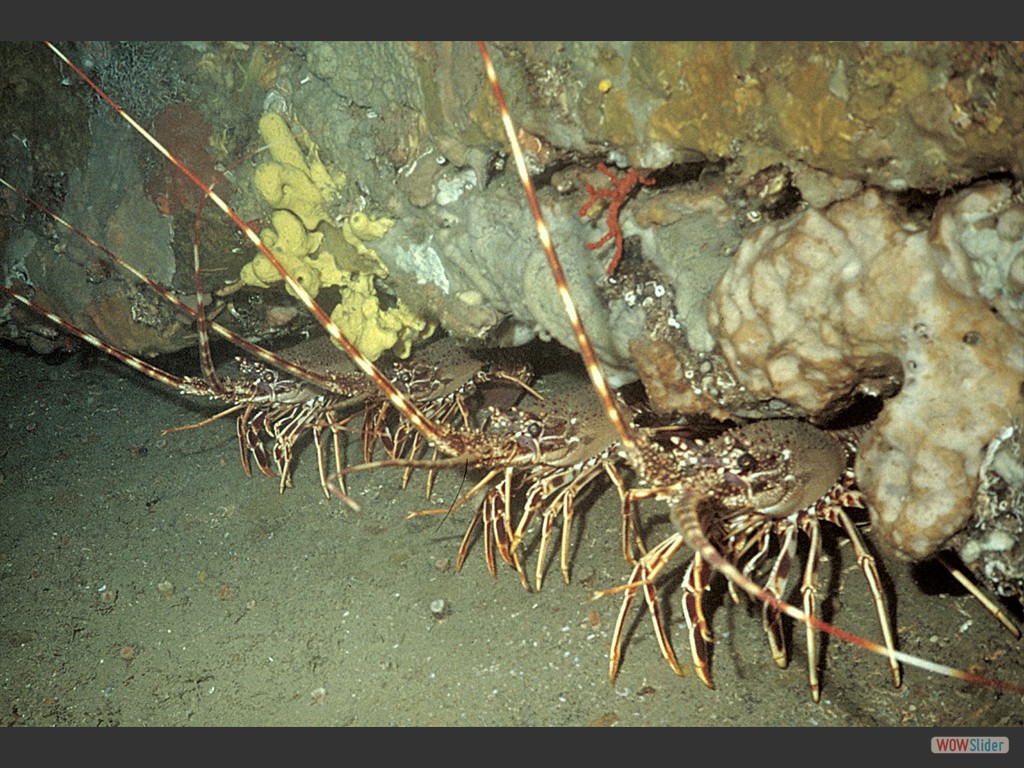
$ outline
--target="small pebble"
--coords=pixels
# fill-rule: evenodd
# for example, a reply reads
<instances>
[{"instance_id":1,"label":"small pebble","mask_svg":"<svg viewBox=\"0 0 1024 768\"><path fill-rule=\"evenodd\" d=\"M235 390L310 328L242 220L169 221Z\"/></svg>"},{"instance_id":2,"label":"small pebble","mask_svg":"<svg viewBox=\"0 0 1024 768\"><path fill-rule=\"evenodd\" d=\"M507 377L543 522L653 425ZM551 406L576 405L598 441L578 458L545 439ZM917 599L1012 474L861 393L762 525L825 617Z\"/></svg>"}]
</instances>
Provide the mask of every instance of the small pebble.
<instances>
[{"instance_id":1,"label":"small pebble","mask_svg":"<svg viewBox=\"0 0 1024 768\"><path fill-rule=\"evenodd\" d=\"M431 613L436 620L443 620L448 616L450 608L448 604L444 599L439 598L434 600L430 603L430 609Z\"/></svg>"}]
</instances>

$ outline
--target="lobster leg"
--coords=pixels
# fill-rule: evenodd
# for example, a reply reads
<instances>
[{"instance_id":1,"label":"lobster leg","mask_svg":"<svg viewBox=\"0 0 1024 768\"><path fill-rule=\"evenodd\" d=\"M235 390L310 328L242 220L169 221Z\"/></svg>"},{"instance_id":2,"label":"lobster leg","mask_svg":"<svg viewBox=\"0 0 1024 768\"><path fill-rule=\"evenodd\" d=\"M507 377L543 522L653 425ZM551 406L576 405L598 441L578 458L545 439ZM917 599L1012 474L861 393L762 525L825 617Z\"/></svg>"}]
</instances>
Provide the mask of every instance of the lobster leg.
<instances>
[{"instance_id":1,"label":"lobster leg","mask_svg":"<svg viewBox=\"0 0 1024 768\"><path fill-rule=\"evenodd\" d=\"M687 623L690 641L691 657L698 675L702 682L709 688L714 689L710 676L710 656L708 645L714 639L703 610L703 596L709 585L713 570L696 552L684 576L683 612Z\"/></svg>"}]
</instances>

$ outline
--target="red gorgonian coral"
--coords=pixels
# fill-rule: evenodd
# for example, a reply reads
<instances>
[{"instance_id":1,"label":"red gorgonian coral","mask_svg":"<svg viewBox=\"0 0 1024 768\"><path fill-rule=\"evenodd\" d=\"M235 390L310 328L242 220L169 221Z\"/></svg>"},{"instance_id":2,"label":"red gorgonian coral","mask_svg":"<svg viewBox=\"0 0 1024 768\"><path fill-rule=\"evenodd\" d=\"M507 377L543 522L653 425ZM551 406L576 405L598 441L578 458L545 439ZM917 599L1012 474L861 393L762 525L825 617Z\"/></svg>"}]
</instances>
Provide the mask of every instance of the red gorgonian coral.
<instances>
[{"instance_id":1,"label":"red gorgonian coral","mask_svg":"<svg viewBox=\"0 0 1024 768\"><path fill-rule=\"evenodd\" d=\"M602 198L611 201L608 207L607 224L608 232L597 241L586 245L588 250L596 250L614 238L616 246L614 255L607 269L607 275L612 275L622 256L623 246L623 236L618 218L620 210L635 187L639 184L649 186L655 183L655 178L642 176L638 169L629 169L621 179L603 163L596 167L613 182L613 188L597 189L591 184L585 185L589 198L579 211L580 217L585 216L592 205Z\"/></svg>"}]
</instances>

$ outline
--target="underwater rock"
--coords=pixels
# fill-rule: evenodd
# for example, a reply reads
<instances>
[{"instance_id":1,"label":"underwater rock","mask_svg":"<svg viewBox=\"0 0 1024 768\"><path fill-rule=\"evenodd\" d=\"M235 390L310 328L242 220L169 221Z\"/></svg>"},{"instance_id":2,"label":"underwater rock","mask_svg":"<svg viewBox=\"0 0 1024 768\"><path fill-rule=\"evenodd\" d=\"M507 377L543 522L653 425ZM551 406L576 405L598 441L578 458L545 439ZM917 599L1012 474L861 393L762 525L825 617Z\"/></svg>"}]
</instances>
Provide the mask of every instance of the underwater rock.
<instances>
[{"instance_id":1,"label":"underwater rock","mask_svg":"<svg viewBox=\"0 0 1024 768\"><path fill-rule=\"evenodd\" d=\"M1023 171L1019 137L1024 131L1024 113L1018 107L1024 81L1024 50L1019 42L725 42L550 42L492 44L491 48L518 125L538 139L578 153L593 153L598 146L625 159L628 167L659 168L700 158L729 158L741 186L767 166L804 163L831 175L895 191L909 188L946 189L990 172ZM463 165L483 146L483 136L503 144L502 129L483 82L474 48L459 44L417 44L414 50L421 86L420 103L429 130L448 159Z\"/></svg>"}]
</instances>

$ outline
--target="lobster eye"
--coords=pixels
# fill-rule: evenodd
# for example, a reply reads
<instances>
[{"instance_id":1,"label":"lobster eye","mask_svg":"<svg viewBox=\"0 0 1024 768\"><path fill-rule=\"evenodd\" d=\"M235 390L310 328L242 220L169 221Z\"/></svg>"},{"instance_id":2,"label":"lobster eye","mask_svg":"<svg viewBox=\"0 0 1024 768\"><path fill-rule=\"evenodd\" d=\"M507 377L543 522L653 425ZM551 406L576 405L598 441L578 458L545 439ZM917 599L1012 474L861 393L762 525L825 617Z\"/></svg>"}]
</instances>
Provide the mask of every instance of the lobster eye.
<instances>
[{"instance_id":1,"label":"lobster eye","mask_svg":"<svg viewBox=\"0 0 1024 768\"><path fill-rule=\"evenodd\" d=\"M536 422L531 422L527 428L527 432L531 437L535 438L539 437L542 432L541 426Z\"/></svg>"},{"instance_id":2,"label":"lobster eye","mask_svg":"<svg viewBox=\"0 0 1024 768\"><path fill-rule=\"evenodd\" d=\"M744 471L749 471L755 468L757 464L757 462L754 456L748 452L745 452L738 457L737 462L740 469Z\"/></svg>"}]
</instances>

